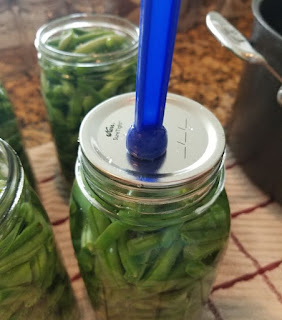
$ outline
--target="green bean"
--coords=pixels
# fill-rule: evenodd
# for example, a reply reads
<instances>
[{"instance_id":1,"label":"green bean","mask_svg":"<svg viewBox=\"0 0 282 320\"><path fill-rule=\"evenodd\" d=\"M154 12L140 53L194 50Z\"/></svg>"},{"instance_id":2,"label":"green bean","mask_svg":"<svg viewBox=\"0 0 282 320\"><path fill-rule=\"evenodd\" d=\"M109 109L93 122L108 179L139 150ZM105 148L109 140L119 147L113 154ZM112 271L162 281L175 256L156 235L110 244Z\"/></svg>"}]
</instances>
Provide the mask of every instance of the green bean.
<instances>
[{"instance_id":1,"label":"green bean","mask_svg":"<svg viewBox=\"0 0 282 320\"><path fill-rule=\"evenodd\" d=\"M124 41L124 36L114 35L114 34L110 36L108 35L102 36L84 43L79 45L74 51L76 53L99 53L110 52L114 50L120 46Z\"/></svg>"},{"instance_id":2,"label":"green bean","mask_svg":"<svg viewBox=\"0 0 282 320\"><path fill-rule=\"evenodd\" d=\"M182 228L182 230L189 231L189 232L198 231L214 231L218 229L219 227L222 231L227 229L226 228L226 227L228 220L226 219L225 212L222 207L218 205L214 205L212 212L210 210L200 218L185 224Z\"/></svg>"},{"instance_id":3,"label":"green bean","mask_svg":"<svg viewBox=\"0 0 282 320\"><path fill-rule=\"evenodd\" d=\"M126 227L118 221L115 221L107 227L103 233L98 237L95 243L95 247L98 249L105 250L109 248L113 243L114 242L126 231Z\"/></svg>"},{"instance_id":4,"label":"green bean","mask_svg":"<svg viewBox=\"0 0 282 320\"><path fill-rule=\"evenodd\" d=\"M212 254L220 251L224 248L223 244L226 242L223 240L217 240L213 242L208 243L200 244L195 243L194 245L188 246L184 249L184 257L188 256L188 257L192 256L194 260L198 260L203 259Z\"/></svg>"},{"instance_id":5,"label":"green bean","mask_svg":"<svg viewBox=\"0 0 282 320\"><path fill-rule=\"evenodd\" d=\"M82 249L87 249L90 253L94 254L94 246L95 240L92 229L93 229L93 225L91 230L91 226L89 224L85 224L82 231L81 240L81 245Z\"/></svg>"},{"instance_id":6,"label":"green bean","mask_svg":"<svg viewBox=\"0 0 282 320\"><path fill-rule=\"evenodd\" d=\"M123 276L123 270L119 256L119 254L117 248L117 243L114 243L110 246L112 247L107 248L106 253L106 257L109 267L112 271L115 281L118 286L123 286L125 283Z\"/></svg>"},{"instance_id":7,"label":"green bean","mask_svg":"<svg viewBox=\"0 0 282 320\"><path fill-rule=\"evenodd\" d=\"M167 279L172 267L174 264L178 255L181 251L183 248L183 243L180 241L176 241L174 245L164 251L157 260L153 268L152 269L151 273L146 280L146 282L155 281L161 281Z\"/></svg>"},{"instance_id":8,"label":"green bean","mask_svg":"<svg viewBox=\"0 0 282 320\"><path fill-rule=\"evenodd\" d=\"M123 235L121 235L118 241L118 249L121 260L123 267L125 270L125 272L132 276L133 279L135 275L135 267L130 258L129 259L127 244L127 237L124 233Z\"/></svg>"},{"instance_id":9,"label":"green bean","mask_svg":"<svg viewBox=\"0 0 282 320\"><path fill-rule=\"evenodd\" d=\"M135 264L135 268L134 277L135 281L141 280L143 277L147 268L150 265L149 260L150 262L151 253L152 252L148 251L144 253L139 255L131 256L128 258L134 261L132 262ZM131 277L128 277L128 273L126 273L125 276L126 279L131 279Z\"/></svg>"},{"instance_id":10,"label":"green bean","mask_svg":"<svg viewBox=\"0 0 282 320\"><path fill-rule=\"evenodd\" d=\"M108 263L107 257L105 252L101 252L97 258L97 267L95 264L95 270L99 279L100 280L110 286L115 282L114 280L113 273ZM99 272L96 271L99 270Z\"/></svg>"},{"instance_id":11,"label":"green bean","mask_svg":"<svg viewBox=\"0 0 282 320\"><path fill-rule=\"evenodd\" d=\"M94 30L90 30L85 28L73 28L73 31L75 34L80 36L81 35L92 33L91 31L93 31L95 34L95 28Z\"/></svg>"},{"instance_id":12,"label":"green bean","mask_svg":"<svg viewBox=\"0 0 282 320\"><path fill-rule=\"evenodd\" d=\"M4 306L8 306L17 301L19 298L24 292L25 291L23 287L14 287L10 288L2 289L0 291L0 304L1 308L0 309L0 313L1 315L1 310Z\"/></svg>"},{"instance_id":13,"label":"green bean","mask_svg":"<svg viewBox=\"0 0 282 320\"><path fill-rule=\"evenodd\" d=\"M13 241L16 237L22 225L22 221L21 221L17 223L16 224L13 228L8 234L1 242L0 240L0 258L6 254L9 249L13 244Z\"/></svg>"},{"instance_id":14,"label":"green bean","mask_svg":"<svg viewBox=\"0 0 282 320\"><path fill-rule=\"evenodd\" d=\"M38 235L34 237L32 242L25 244L15 251L13 252L1 259L0 264L0 273L3 273L9 271L12 266L17 265L18 265L27 261L38 251L42 243L42 241L46 241L47 237L50 236L49 232L44 231Z\"/></svg>"},{"instance_id":15,"label":"green bean","mask_svg":"<svg viewBox=\"0 0 282 320\"><path fill-rule=\"evenodd\" d=\"M178 234L179 226L175 226L168 228L163 231L163 233L161 241L161 246L164 248L169 248L177 238L178 236Z\"/></svg>"},{"instance_id":16,"label":"green bean","mask_svg":"<svg viewBox=\"0 0 282 320\"><path fill-rule=\"evenodd\" d=\"M162 235L161 233L154 233L156 234L151 234L144 236L140 236L140 237L129 240L127 244L129 254L132 255L137 255L145 252L152 249L160 247L161 243Z\"/></svg>"},{"instance_id":17,"label":"green bean","mask_svg":"<svg viewBox=\"0 0 282 320\"><path fill-rule=\"evenodd\" d=\"M42 282L42 288L49 288L52 284L54 281L54 279L58 273L58 265L57 260L58 258L55 252L48 251L48 258L47 262L44 267L44 270L47 272L44 272L45 276Z\"/></svg>"},{"instance_id":18,"label":"green bean","mask_svg":"<svg viewBox=\"0 0 282 320\"><path fill-rule=\"evenodd\" d=\"M51 38L53 39L49 39L47 43L48 46L54 47L58 47L59 43L60 43L60 39L58 38Z\"/></svg>"},{"instance_id":19,"label":"green bean","mask_svg":"<svg viewBox=\"0 0 282 320\"><path fill-rule=\"evenodd\" d=\"M68 31L62 36L58 44L58 49L63 51L68 50L70 48L74 38L74 33L72 31Z\"/></svg>"},{"instance_id":20,"label":"green bean","mask_svg":"<svg viewBox=\"0 0 282 320\"><path fill-rule=\"evenodd\" d=\"M93 32L85 33L79 36L77 36L74 40L74 44L75 42L76 47L80 44L87 42L85 41L93 40L99 38L103 36L111 36L112 34L111 32L102 30L98 32Z\"/></svg>"},{"instance_id":21,"label":"green bean","mask_svg":"<svg viewBox=\"0 0 282 320\"><path fill-rule=\"evenodd\" d=\"M79 202L79 210L85 214L90 210L91 206L91 205L87 199L85 198L78 185L76 181L73 185L73 193L75 196L75 201Z\"/></svg>"},{"instance_id":22,"label":"green bean","mask_svg":"<svg viewBox=\"0 0 282 320\"><path fill-rule=\"evenodd\" d=\"M50 308L52 309L58 302L62 296L64 292L66 284L61 283L57 285L53 291L52 293L51 291L49 298L47 302L48 304L48 308Z\"/></svg>"},{"instance_id":23,"label":"green bean","mask_svg":"<svg viewBox=\"0 0 282 320\"><path fill-rule=\"evenodd\" d=\"M110 224L110 220L102 213L99 210L92 206L90 210L90 211L89 215L93 215L93 218L95 218L95 220L99 234L102 234Z\"/></svg>"},{"instance_id":24,"label":"green bean","mask_svg":"<svg viewBox=\"0 0 282 320\"><path fill-rule=\"evenodd\" d=\"M0 287L5 287L7 288L26 284L30 284L33 278L30 265L27 261L26 263L20 265L8 271L5 275L5 277L1 275L0 282Z\"/></svg>"},{"instance_id":25,"label":"green bean","mask_svg":"<svg viewBox=\"0 0 282 320\"><path fill-rule=\"evenodd\" d=\"M139 280L140 280L144 273L146 268L146 265L150 256L150 251L138 256L133 256L129 254L128 247L127 236L124 234L119 238L118 243L118 250L123 267L125 270L125 274L124 276L127 281L132 282Z\"/></svg>"},{"instance_id":26,"label":"green bean","mask_svg":"<svg viewBox=\"0 0 282 320\"><path fill-rule=\"evenodd\" d=\"M124 81L124 79L118 79L110 82L107 82L104 86L99 92L101 95L101 96L105 97L109 96L113 96L117 94L117 89Z\"/></svg>"},{"instance_id":27,"label":"green bean","mask_svg":"<svg viewBox=\"0 0 282 320\"><path fill-rule=\"evenodd\" d=\"M32 277L34 281L38 281L43 282L47 272L50 272L50 270L47 270L46 266L47 264L48 256L45 248L44 247L40 249L37 255L36 255L31 263Z\"/></svg>"},{"instance_id":28,"label":"green bean","mask_svg":"<svg viewBox=\"0 0 282 320\"><path fill-rule=\"evenodd\" d=\"M21 203L17 209L16 210L18 211L18 215L22 217L22 219L20 219L19 218L18 223L23 223L23 219L28 225L32 223L41 216L40 211L36 210L36 208L37 204L35 203L33 204L32 202L33 196L31 196L31 202L27 202ZM46 216L45 219L43 220L46 220ZM35 193L34 196L36 196ZM44 208L39 208L42 209Z\"/></svg>"},{"instance_id":29,"label":"green bean","mask_svg":"<svg viewBox=\"0 0 282 320\"><path fill-rule=\"evenodd\" d=\"M23 232L17 236L17 237L13 242L7 251L6 254L9 254L14 251L18 249L31 239L33 239L35 235L43 231L43 226L42 224L38 222L35 222L33 223L23 230Z\"/></svg>"}]
</instances>

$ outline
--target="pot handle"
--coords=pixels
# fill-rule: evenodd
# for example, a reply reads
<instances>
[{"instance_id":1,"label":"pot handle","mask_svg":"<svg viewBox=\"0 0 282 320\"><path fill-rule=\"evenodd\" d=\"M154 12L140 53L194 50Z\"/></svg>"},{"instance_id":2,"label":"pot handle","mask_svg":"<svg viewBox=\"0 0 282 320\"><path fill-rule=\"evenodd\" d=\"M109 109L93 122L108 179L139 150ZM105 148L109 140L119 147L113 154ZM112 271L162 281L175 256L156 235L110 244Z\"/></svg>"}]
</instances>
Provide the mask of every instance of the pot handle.
<instances>
[{"instance_id":1,"label":"pot handle","mask_svg":"<svg viewBox=\"0 0 282 320\"><path fill-rule=\"evenodd\" d=\"M250 43L241 32L237 29L227 20L219 13L214 11L207 13L206 22L208 28L219 42L233 53L238 57L243 60L249 63L255 64L262 65L282 84L282 77L276 72L262 55L254 49ZM277 97L277 101L282 107L282 86L278 89Z\"/></svg>"}]
</instances>

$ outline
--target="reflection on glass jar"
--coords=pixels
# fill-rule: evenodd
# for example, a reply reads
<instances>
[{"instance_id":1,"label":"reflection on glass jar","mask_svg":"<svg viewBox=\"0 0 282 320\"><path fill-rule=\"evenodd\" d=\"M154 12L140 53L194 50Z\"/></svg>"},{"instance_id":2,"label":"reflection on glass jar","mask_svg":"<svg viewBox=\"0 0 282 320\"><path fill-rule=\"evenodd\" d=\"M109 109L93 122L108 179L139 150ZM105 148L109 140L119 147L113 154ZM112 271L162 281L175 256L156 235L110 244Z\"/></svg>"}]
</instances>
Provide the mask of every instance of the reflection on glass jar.
<instances>
[{"instance_id":1,"label":"reflection on glass jar","mask_svg":"<svg viewBox=\"0 0 282 320\"><path fill-rule=\"evenodd\" d=\"M76 178L71 195L70 218L72 240L82 276L98 319L116 320L120 319L127 320L198 320L204 305L209 295L218 263L226 247L230 228L230 216L228 200L224 188L224 142L222 142L222 129L212 135L213 120L206 118L197 120L197 113L207 114L199 105L173 95L169 95L169 104L175 103L175 108L166 108L166 113L171 126L167 125L169 145L165 158L155 162L140 162L127 155L123 138L131 122L125 120L126 115L134 112L134 94L127 94L108 101L91 111L86 118L80 130L80 149L76 166ZM203 149L189 150L189 157L181 159L182 145L175 148L180 134L185 132L185 125L174 137L171 129L175 132L181 123L185 122L185 114L188 119L186 128L193 129L188 139L191 147L197 141L199 132L203 133L201 138ZM112 122L112 136L107 138L103 128ZM185 108L178 108L184 100ZM105 117L103 110L109 111ZM206 136L206 128L211 135ZM213 139L218 134L219 140ZM195 177L195 170L199 172Z\"/></svg>"},{"instance_id":2,"label":"reflection on glass jar","mask_svg":"<svg viewBox=\"0 0 282 320\"><path fill-rule=\"evenodd\" d=\"M74 167L77 151L78 129L83 118L89 110L106 99L119 94L135 90L137 45L138 45L138 28L126 20L114 16L92 15L74 15L56 20L43 27L38 31L35 43L38 51L38 57L41 68L41 87L53 133L63 174L68 182L72 183L74 176Z\"/></svg>"},{"instance_id":3,"label":"reflection on glass jar","mask_svg":"<svg viewBox=\"0 0 282 320\"><path fill-rule=\"evenodd\" d=\"M56 320L78 320L78 311L68 277L57 251L51 227L46 214L39 200L25 178L23 170L19 161L13 150L7 143L0 139L0 316L1 320L20 320L24 319L37 320L45 320L49 319Z\"/></svg>"}]
</instances>

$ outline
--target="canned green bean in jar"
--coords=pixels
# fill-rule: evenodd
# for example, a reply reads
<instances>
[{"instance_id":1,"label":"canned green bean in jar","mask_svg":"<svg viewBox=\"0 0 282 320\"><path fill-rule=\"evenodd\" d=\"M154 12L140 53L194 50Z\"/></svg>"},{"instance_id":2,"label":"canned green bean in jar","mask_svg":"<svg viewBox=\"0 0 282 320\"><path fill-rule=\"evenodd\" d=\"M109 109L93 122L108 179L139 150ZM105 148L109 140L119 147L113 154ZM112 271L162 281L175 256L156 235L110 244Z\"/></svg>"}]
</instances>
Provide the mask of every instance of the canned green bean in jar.
<instances>
[{"instance_id":1,"label":"canned green bean in jar","mask_svg":"<svg viewBox=\"0 0 282 320\"><path fill-rule=\"evenodd\" d=\"M224 167L225 141L224 132L218 120L205 108L192 100L176 95L168 94L164 121L168 136L168 146L165 156L153 161L141 161L130 156L126 150L126 134L134 119L135 93L129 93L108 100L89 112L82 123L79 136L80 145L76 167L76 179L72 190L70 212L70 223L73 244L83 279L98 319L113 320L199 320L203 306L208 298L219 261L225 250L230 232L230 216L229 205L224 186Z\"/></svg>"},{"instance_id":2,"label":"canned green bean in jar","mask_svg":"<svg viewBox=\"0 0 282 320\"><path fill-rule=\"evenodd\" d=\"M12 148L0 138L0 320L79 320L78 311L68 276L57 251L51 225L39 200L26 179L20 162Z\"/></svg>"},{"instance_id":3,"label":"canned green bean in jar","mask_svg":"<svg viewBox=\"0 0 282 320\"><path fill-rule=\"evenodd\" d=\"M11 145L13 149L17 152L25 171L25 173L32 187L35 188L35 181L31 166L27 155L25 150L17 120L16 116L14 112L13 106L9 98L8 94L2 84L0 82L0 138L4 140Z\"/></svg>"},{"instance_id":4,"label":"canned green bean in jar","mask_svg":"<svg viewBox=\"0 0 282 320\"><path fill-rule=\"evenodd\" d=\"M98 104L112 96L135 90L138 38L139 32L137 27L125 19L109 15L98 15L76 14L55 20L40 28L37 33L35 43L38 53L38 58L41 68L41 89L51 125L63 176L70 185L73 181L75 163L78 145L77 141L80 123L89 110Z\"/></svg>"}]
</instances>

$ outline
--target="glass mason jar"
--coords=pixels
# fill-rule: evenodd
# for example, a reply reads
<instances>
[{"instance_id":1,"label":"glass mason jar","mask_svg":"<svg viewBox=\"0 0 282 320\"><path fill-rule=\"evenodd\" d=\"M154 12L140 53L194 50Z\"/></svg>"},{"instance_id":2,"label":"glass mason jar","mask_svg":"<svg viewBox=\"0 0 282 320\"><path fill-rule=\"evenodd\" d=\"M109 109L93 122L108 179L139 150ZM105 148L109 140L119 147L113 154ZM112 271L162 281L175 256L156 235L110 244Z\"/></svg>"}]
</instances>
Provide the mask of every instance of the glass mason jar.
<instances>
[{"instance_id":1,"label":"glass mason jar","mask_svg":"<svg viewBox=\"0 0 282 320\"><path fill-rule=\"evenodd\" d=\"M38 198L25 178L23 169L18 158L13 150L7 143L0 139L0 320L20 320L24 319L37 320L78 320L78 311L68 277L57 251L51 225L45 212Z\"/></svg>"},{"instance_id":2,"label":"glass mason jar","mask_svg":"<svg viewBox=\"0 0 282 320\"><path fill-rule=\"evenodd\" d=\"M34 189L35 185L35 182L32 170L26 153L24 147L21 136L16 117L14 113L13 107L9 99L8 95L6 91L0 83L0 137L10 144L17 153L20 158L22 164L29 182Z\"/></svg>"},{"instance_id":3,"label":"glass mason jar","mask_svg":"<svg viewBox=\"0 0 282 320\"><path fill-rule=\"evenodd\" d=\"M58 152L58 156L63 175L69 183L73 182L78 143L77 143L79 127L83 118L89 110L106 99L119 94L135 90L138 37L139 32L137 27L128 21L118 17L106 15L75 14L53 21L39 29L36 36L35 45L38 51L38 57L41 68L41 87Z\"/></svg>"},{"instance_id":4,"label":"glass mason jar","mask_svg":"<svg viewBox=\"0 0 282 320\"><path fill-rule=\"evenodd\" d=\"M125 94L103 103L90 112L82 123L79 137L80 145L76 167L76 177L71 194L70 220L72 240L82 276L98 319L149 320L198 320L211 289L218 263L227 245L230 227L230 214L228 201L224 187L224 159L225 141L223 129L216 118L206 109L191 100L172 94L168 94L164 124L168 132L168 147L165 157L152 162L139 161L126 154L125 140L126 133L133 121L135 94Z\"/></svg>"}]
</instances>

